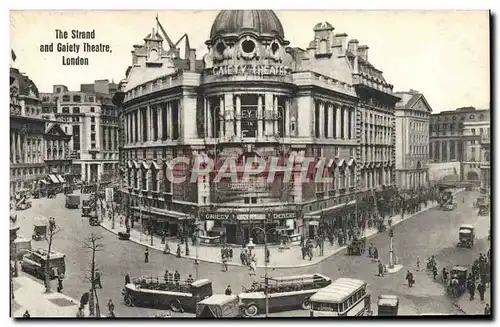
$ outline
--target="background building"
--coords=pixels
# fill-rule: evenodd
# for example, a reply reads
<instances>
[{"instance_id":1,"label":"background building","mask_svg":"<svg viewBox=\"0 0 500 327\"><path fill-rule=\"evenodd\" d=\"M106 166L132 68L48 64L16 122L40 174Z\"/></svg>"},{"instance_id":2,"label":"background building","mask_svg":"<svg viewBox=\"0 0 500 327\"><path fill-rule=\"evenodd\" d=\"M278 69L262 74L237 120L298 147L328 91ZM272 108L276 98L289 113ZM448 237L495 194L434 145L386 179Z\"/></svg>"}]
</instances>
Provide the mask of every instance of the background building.
<instances>
[{"instance_id":1,"label":"background building","mask_svg":"<svg viewBox=\"0 0 500 327\"><path fill-rule=\"evenodd\" d=\"M395 92L402 100L396 104L396 135L398 135L396 142L396 183L399 188L406 189L414 189L428 184L429 139L429 122L432 109L426 100L424 95L415 90L411 90L407 92Z\"/></svg>"},{"instance_id":2,"label":"background building","mask_svg":"<svg viewBox=\"0 0 500 327\"><path fill-rule=\"evenodd\" d=\"M440 163L460 162L460 180L469 181L479 184L480 178L480 149L481 135L485 135L489 134L490 118L490 110L477 110L473 107L465 107L450 111L445 111L431 115L430 134L430 146L429 153L431 159L438 167Z\"/></svg>"},{"instance_id":3,"label":"background building","mask_svg":"<svg viewBox=\"0 0 500 327\"><path fill-rule=\"evenodd\" d=\"M74 135L69 145L69 150L73 159L73 173L76 178L88 182L118 180L118 167L119 128L117 108L113 105L111 99L118 85L107 80L99 80L91 84L81 84L81 91L69 91L65 85L53 85L53 93L45 93L41 95L43 101L42 105L44 114L53 114L58 121L63 123L67 133Z\"/></svg>"},{"instance_id":4,"label":"background building","mask_svg":"<svg viewBox=\"0 0 500 327\"><path fill-rule=\"evenodd\" d=\"M10 68L10 191L11 195L21 190L25 189L33 191L43 183L53 183L57 184L64 183L67 176L71 174L71 161L67 148L72 136L63 131L59 123L54 120L50 120L42 118L42 106L38 90L34 82L15 68Z\"/></svg>"},{"instance_id":5,"label":"background building","mask_svg":"<svg viewBox=\"0 0 500 327\"><path fill-rule=\"evenodd\" d=\"M263 235L256 227L263 227L267 219L268 241L277 241L276 230L289 235L313 234L318 231L318 215L322 224L344 227L358 223L354 214L356 201L362 194L373 194L374 190L394 184L394 107L399 98L392 94L393 86L386 82L381 72L368 61L368 48L355 40L348 41L345 33L335 34L332 25L326 22L314 26L313 40L306 50L288 45L281 22L272 10L252 10L243 14L239 11L221 11L213 23L207 45L209 51L200 62L186 37L186 58L181 59L176 47L164 48L163 39L170 40L165 32L162 36L154 30L145 37L143 45L135 45L132 54L132 65L128 70L114 101L120 105L124 144L121 155L123 167L123 197L136 221L142 220L152 231L164 230L171 236L190 233L193 221L200 220L205 240L225 234L228 243L263 242ZM299 183L295 178L283 184L283 176L278 173L272 184L266 183L267 171L245 183L233 183L228 179L212 183L217 170L208 178L201 178L194 183L172 184L166 175L172 173L165 162L180 156L193 158L197 156L213 158L219 168L227 158L235 158L241 170L246 158L260 157L267 161L272 157L287 158L291 156L326 157L327 164L322 174L333 179L332 183ZM184 174L192 170L192 166L177 165L173 174ZM315 173L316 168L312 164L308 172Z\"/></svg>"},{"instance_id":6,"label":"background building","mask_svg":"<svg viewBox=\"0 0 500 327\"><path fill-rule=\"evenodd\" d=\"M482 193L491 194L491 183L490 162L490 133L482 136L481 141L481 146L482 150L480 167L481 175L480 173L481 178L481 182L480 187Z\"/></svg>"}]
</instances>

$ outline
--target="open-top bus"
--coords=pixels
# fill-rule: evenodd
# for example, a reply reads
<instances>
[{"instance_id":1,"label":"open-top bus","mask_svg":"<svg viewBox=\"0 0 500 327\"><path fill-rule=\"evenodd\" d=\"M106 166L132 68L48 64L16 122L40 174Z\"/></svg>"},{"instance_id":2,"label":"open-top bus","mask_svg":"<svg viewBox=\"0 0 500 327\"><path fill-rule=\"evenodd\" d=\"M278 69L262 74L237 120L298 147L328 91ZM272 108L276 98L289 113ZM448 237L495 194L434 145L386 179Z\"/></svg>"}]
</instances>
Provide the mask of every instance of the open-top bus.
<instances>
[{"instance_id":1,"label":"open-top bus","mask_svg":"<svg viewBox=\"0 0 500 327\"><path fill-rule=\"evenodd\" d=\"M295 308L301 308L307 310L310 308L309 298L320 289L331 284L331 278L318 274L308 274L304 275L283 277L276 277L268 278L267 296L268 300L268 307L269 311L285 310ZM266 311L266 281L265 280L258 282L254 282L250 289L243 289L243 293L239 294L240 302L244 308L244 314L251 317Z\"/></svg>"},{"instance_id":2,"label":"open-top bus","mask_svg":"<svg viewBox=\"0 0 500 327\"><path fill-rule=\"evenodd\" d=\"M184 281L165 283L163 278L149 277L135 278L132 283L125 285L122 294L124 297L124 303L128 306L142 306L160 309L169 309L175 312L195 312L197 303L212 295L212 283L207 279L202 279L189 283Z\"/></svg>"},{"instance_id":3,"label":"open-top bus","mask_svg":"<svg viewBox=\"0 0 500 327\"><path fill-rule=\"evenodd\" d=\"M328 286L315 293L310 299L311 306L310 317L319 317L326 316L330 317L335 316L350 316L371 315L370 304L371 299L369 294L366 291L367 283L362 280L350 278L339 278Z\"/></svg>"}]
</instances>

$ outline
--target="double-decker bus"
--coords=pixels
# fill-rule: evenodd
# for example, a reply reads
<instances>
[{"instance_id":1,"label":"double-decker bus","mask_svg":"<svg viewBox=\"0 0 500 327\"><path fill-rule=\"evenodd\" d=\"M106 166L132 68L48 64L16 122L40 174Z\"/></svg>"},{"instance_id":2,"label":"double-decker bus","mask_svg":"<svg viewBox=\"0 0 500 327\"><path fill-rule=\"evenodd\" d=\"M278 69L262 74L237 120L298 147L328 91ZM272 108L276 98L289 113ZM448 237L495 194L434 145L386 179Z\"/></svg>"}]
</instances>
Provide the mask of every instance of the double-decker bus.
<instances>
[{"instance_id":1,"label":"double-decker bus","mask_svg":"<svg viewBox=\"0 0 500 327\"><path fill-rule=\"evenodd\" d=\"M370 304L371 299L369 294L366 291L367 283L362 280L350 278L339 278L328 286L320 290L310 297L311 306L310 317L335 316L352 316L371 315Z\"/></svg>"},{"instance_id":2,"label":"double-decker bus","mask_svg":"<svg viewBox=\"0 0 500 327\"><path fill-rule=\"evenodd\" d=\"M331 278L318 274L308 274L304 275L283 277L272 277L268 278L267 296L268 310L275 312L290 309L301 308L307 310L310 308L309 298L320 289L331 284ZM251 317L266 311L266 281L265 280L258 282L254 282L250 289L243 289L243 291L239 296L241 305L244 307L244 314Z\"/></svg>"},{"instance_id":3,"label":"double-decker bus","mask_svg":"<svg viewBox=\"0 0 500 327\"><path fill-rule=\"evenodd\" d=\"M135 279L132 283L125 285L122 294L124 297L124 303L128 306L141 306L159 309L169 309L175 312L195 312L197 303L212 295L212 283L207 279L202 279L189 283L186 281L172 282L164 282L163 278L145 277Z\"/></svg>"}]
</instances>

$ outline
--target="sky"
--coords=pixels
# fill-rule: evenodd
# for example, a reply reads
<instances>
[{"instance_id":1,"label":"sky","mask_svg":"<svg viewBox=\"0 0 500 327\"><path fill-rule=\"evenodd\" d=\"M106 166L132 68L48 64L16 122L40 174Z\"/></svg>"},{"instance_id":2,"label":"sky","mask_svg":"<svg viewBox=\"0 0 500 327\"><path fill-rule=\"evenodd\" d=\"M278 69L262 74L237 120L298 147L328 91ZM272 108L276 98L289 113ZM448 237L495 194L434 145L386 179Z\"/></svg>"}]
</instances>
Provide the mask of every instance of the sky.
<instances>
[{"instance_id":1,"label":"sky","mask_svg":"<svg viewBox=\"0 0 500 327\"><path fill-rule=\"evenodd\" d=\"M449 110L465 106L473 106L479 109L490 109L490 80L489 17L487 11L290 11L277 10L277 14L285 30L285 38L290 42L290 46L305 48L313 38L313 28L316 23L326 21L332 24L336 33L347 33L349 39L358 39L360 43L369 46L368 59L374 66L383 71L386 81L394 85L394 91L418 90L426 97L434 112ZM127 67L131 65L131 52L134 44L142 44L144 38L156 24L155 18L157 14L169 37L175 42L185 33L189 34L190 46L197 49L197 58L201 59L207 50L204 42L208 39L211 26L218 11L12 11L10 17L10 46L15 51L17 58L13 66L29 76L36 84L40 92L52 92L52 85L63 84L71 90L79 90L81 83L90 83L98 79L108 79L117 82L124 78ZM62 55L73 57L75 53L40 52L40 45L60 42L81 44L84 40L56 39L56 29L69 31L74 30L88 31L95 30L95 39L89 43L101 43L110 45L111 53L79 54L89 58L90 66L62 66Z\"/></svg>"}]
</instances>

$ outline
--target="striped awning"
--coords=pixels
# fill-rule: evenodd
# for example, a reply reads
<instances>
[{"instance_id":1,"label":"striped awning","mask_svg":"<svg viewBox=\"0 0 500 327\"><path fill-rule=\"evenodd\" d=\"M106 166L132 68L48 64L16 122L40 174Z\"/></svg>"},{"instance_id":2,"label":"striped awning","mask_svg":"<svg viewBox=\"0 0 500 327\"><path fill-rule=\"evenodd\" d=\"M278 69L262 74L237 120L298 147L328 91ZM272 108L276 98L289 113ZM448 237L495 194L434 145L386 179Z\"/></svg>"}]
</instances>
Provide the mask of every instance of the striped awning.
<instances>
[{"instance_id":1,"label":"striped awning","mask_svg":"<svg viewBox=\"0 0 500 327\"><path fill-rule=\"evenodd\" d=\"M52 174L49 175L49 179L50 179L52 183L56 184L60 183L56 176Z\"/></svg>"},{"instance_id":2,"label":"striped awning","mask_svg":"<svg viewBox=\"0 0 500 327\"><path fill-rule=\"evenodd\" d=\"M66 182L64 178L59 174L58 173L57 177L60 182L61 183L65 183Z\"/></svg>"}]
</instances>

